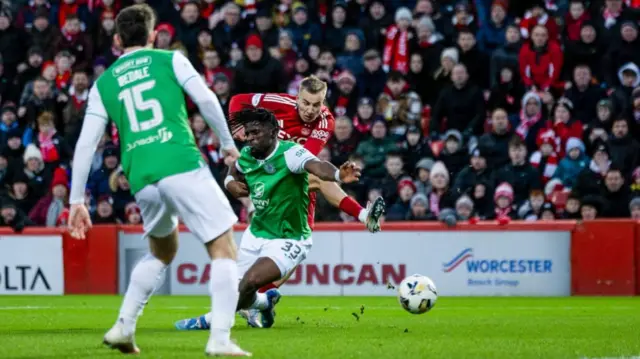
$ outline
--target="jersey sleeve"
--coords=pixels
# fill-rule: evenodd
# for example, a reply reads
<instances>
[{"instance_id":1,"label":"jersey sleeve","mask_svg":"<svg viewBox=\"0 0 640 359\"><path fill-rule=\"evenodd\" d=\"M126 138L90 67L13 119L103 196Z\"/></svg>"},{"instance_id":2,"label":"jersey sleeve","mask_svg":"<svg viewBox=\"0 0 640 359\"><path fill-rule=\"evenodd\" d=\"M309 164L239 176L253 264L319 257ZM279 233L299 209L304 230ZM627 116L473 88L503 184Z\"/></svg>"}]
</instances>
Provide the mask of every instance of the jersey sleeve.
<instances>
[{"instance_id":1,"label":"jersey sleeve","mask_svg":"<svg viewBox=\"0 0 640 359\"><path fill-rule=\"evenodd\" d=\"M295 145L289 149L284 152L285 161L290 171L297 174L305 172L304 166L307 161L315 159L317 160L317 157L305 148L299 145Z\"/></svg>"},{"instance_id":2,"label":"jersey sleeve","mask_svg":"<svg viewBox=\"0 0 640 359\"><path fill-rule=\"evenodd\" d=\"M244 174L244 172L241 167L238 161L235 162L235 167L238 172L242 174Z\"/></svg>"},{"instance_id":3,"label":"jersey sleeve","mask_svg":"<svg viewBox=\"0 0 640 359\"><path fill-rule=\"evenodd\" d=\"M305 148L315 155L318 155L320 151L324 148L327 142L332 135L335 127L335 120L329 109L323 106L320 117L304 145Z\"/></svg>"},{"instance_id":4,"label":"jersey sleeve","mask_svg":"<svg viewBox=\"0 0 640 359\"><path fill-rule=\"evenodd\" d=\"M80 135L74 152L72 178L70 198L70 204L81 204L85 202L85 189L91 166L96 149L105 131L109 118L99 92L95 84L89 92L87 107L84 118Z\"/></svg>"}]
</instances>

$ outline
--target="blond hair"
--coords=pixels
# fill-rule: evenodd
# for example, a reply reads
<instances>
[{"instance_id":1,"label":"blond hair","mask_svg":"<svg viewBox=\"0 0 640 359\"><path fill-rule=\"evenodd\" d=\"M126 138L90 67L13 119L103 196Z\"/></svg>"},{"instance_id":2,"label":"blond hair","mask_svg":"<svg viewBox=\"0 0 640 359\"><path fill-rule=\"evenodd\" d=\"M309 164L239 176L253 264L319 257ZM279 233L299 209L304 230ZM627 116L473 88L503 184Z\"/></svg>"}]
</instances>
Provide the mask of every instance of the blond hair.
<instances>
[{"instance_id":1,"label":"blond hair","mask_svg":"<svg viewBox=\"0 0 640 359\"><path fill-rule=\"evenodd\" d=\"M307 77L302 80L299 86L299 93L303 90L312 94L316 94L327 91L327 83L322 80L314 75L312 75Z\"/></svg>"}]
</instances>

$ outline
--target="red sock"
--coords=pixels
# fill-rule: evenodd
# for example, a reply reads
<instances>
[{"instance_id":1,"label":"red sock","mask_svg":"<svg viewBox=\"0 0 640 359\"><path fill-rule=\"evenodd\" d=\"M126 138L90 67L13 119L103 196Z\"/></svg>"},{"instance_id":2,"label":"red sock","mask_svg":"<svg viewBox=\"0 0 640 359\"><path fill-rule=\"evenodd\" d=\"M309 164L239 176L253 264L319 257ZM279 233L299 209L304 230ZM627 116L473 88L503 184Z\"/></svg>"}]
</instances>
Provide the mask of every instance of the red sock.
<instances>
[{"instance_id":1,"label":"red sock","mask_svg":"<svg viewBox=\"0 0 640 359\"><path fill-rule=\"evenodd\" d=\"M272 283L271 283L264 286L258 290L259 293L263 293L270 289L277 288L278 288L277 286Z\"/></svg>"},{"instance_id":2,"label":"red sock","mask_svg":"<svg viewBox=\"0 0 640 359\"><path fill-rule=\"evenodd\" d=\"M346 196L346 197L342 199L339 205L340 210L357 219L359 219L360 212L363 210L363 207L358 204L354 199L348 196Z\"/></svg>"}]
</instances>

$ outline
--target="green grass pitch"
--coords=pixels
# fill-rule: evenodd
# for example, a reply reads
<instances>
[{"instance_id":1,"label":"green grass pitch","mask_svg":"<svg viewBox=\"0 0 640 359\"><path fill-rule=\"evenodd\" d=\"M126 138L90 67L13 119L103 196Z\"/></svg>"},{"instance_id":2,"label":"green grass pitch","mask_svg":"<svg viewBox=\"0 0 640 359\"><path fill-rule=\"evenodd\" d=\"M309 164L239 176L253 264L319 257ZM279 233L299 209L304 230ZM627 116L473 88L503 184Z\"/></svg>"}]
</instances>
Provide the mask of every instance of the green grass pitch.
<instances>
[{"instance_id":1,"label":"green grass pitch","mask_svg":"<svg viewBox=\"0 0 640 359\"><path fill-rule=\"evenodd\" d=\"M238 316L233 336L243 348L253 352L256 358L282 359L411 358L612 358L640 356L640 298L463 298L441 297L433 311L423 315L412 315L403 311L394 297L284 297L278 307L275 327L271 329L250 329ZM0 358L116 358L122 355L101 345L102 337L115 321L121 298L116 296L11 297L0 297ZM158 296L152 299L138 325L137 342L145 358L180 358L203 357L208 332L179 332L172 327L175 320L206 312L209 300L205 297Z\"/></svg>"}]
</instances>

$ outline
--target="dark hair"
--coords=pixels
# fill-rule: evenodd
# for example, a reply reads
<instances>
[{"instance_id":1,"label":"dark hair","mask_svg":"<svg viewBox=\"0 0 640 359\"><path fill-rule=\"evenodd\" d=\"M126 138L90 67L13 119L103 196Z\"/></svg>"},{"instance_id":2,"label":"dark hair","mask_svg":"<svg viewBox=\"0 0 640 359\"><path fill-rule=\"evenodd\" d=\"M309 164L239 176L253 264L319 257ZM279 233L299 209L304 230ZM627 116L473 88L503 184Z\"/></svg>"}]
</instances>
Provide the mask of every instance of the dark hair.
<instances>
[{"instance_id":1,"label":"dark hair","mask_svg":"<svg viewBox=\"0 0 640 359\"><path fill-rule=\"evenodd\" d=\"M65 21L76 20L80 20L79 16L75 13L70 13L65 16Z\"/></svg>"},{"instance_id":2,"label":"dark hair","mask_svg":"<svg viewBox=\"0 0 640 359\"><path fill-rule=\"evenodd\" d=\"M137 4L124 9L116 16L116 31L124 48L136 46L146 46L150 35L155 27L156 20L156 16L152 8L145 4Z\"/></svg>"},{"instance_id":3,"label":"dark hair","mask_svg":"<svg viewBox=\"0 0 640 359\"><path fill-rule=\"evenodd\" d=\"M457 38L464 34L469 34L473 36L475 38L476 36L474 32L468 27L464 27L458 30Z\"/></svg>"},{"instance_id":4,"label":"dark hair","mask_svg":"<svg viewBox=\"0 0 640 359\"><path fill-rule=\"evenodd\" d=\"M386 159L393 158L399 158L402 160L403 160L403 156L401 152L397 151L391 151L386 154Z\"/></svg>"},{"instance_id":5,"label":"dark hair","mask_svg":"<svg viewBox=\"0 0 640 359\"><path fill-rule=\"evenodd\" d=\"M402 73L394 70L389 72L387 79L388 82L399 82L405 79Z\"/></svg>"},{"instance_id":6,"label":"dark hair","mask_svg":"<svg viewBox=\"0 0 640 359\"><path fill-rule=\"evenodd\" d=\"M508 144L508 147L511 148L516 147L525 146L525 143L519 135L513 135Z\"/></svg>"},{"instance_id":7,"label":"dark hair","mask_svg":"<svg viewBox=\"0 0 640 359\"><path fill-rule=\"evenodd\" d=\"M262 108L246 108L234 114L234 121L244 126L250 123L258 122L262 125L267 125L272 127L276 129L279 128L278 122L276 118L272 112Z\"/></svg>"}]
</instances>

